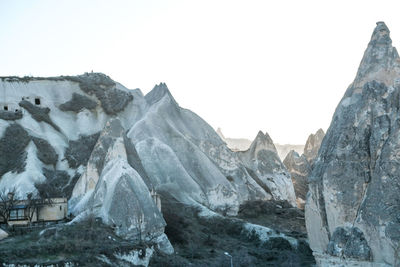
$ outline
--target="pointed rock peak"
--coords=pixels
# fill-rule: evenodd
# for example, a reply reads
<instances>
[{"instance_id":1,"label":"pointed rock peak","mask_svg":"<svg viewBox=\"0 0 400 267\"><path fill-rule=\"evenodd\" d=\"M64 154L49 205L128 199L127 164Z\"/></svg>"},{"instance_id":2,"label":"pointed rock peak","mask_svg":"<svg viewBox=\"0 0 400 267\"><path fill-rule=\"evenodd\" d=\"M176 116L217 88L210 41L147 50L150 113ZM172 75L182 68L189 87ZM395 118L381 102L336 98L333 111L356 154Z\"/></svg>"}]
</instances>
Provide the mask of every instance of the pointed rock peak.
<instances>
[{"instance_id":1,"label":"pointed rock peak","mask_svg":"<svg viewBox=\"0 0 400 267\"><path fill-rule=\"evenodd\" d=\"M255 141L260 141L264 143L273 144L273 142L271 138L270 137L266 131L265 135L262 131L259 131L256 137Z\"/></svg>"},{"instance_id":2,"label":"pointed rock peak","mask_svg":"<svg viewBox=\"0 0 400 267\"><path fill-rule=\"evenodd\" d=\"M310 163L311 165L317 156L319 149L325 136L324 130L320 129L314 134L310 134L305 145L303 154Z\"/></svg>"},{"instance_id":3,"label":"pointed rock peak","mask_svg":"<svg viewBox=\"0 0 400 267\"><path fill-rule=\"evenodd\" d=\"M377 25L374 30L371 38L370 45L391 45L392 43L392 41L390 37L390 31L389 29L383 21L380 21L376 23Z\"/></svg>"},{"instance_id":4,"label":"pointed rock peak","mask_svg":"<svg viewBox=\"0 0 400 267\"><path fill-rule=\"evenodd\" d=\"M315 133L315 137L316 136L322 137L320 136L324 137L325 135L325 131L324 133L323 129L319 128L321 129L317 129L319 130Z\"/></svg>"},{"instance_id":5,"label":"pointed rock peak","mask_svg":"<svg viewBox=\"0 0 400 267\"><path fill-rule=\"evenodd\" d=\"M306 158L302 155L301 157L296 151L292 150L287 154L287 155L283 161L283 164L289 169L291 169L294 164L302 163L303 162L307 162Z\"/></svg>"},{"instance_id":6,"label":"pointed rock peak","mask_svg":"<svg viewBox=\"0 0 400 267\"><path fill-rule=\"evenodd\" d=\"M325 135L324 131L320 128L315 134L310 134L306 142L305 148L304 151L311 149L315 146L319 146L321 144L322 140L323 139Z\"/></svg>"},{"instance_id":7,"label":"pointed rock peak","mask_svg":"<svg viewBox=\"0 0 400 267\"><path fill-rule=\"evenodd\" d=\"M286 161L286 159L290 159L299 158L300 156L296 151L292 150L287 154L287 155L285 159Z\"/></svg>"},{"instance_id":8,"label":"pointed rock peak","mask_svg":"<svg viewBox=\"0 0 400 267\"><path fill-rule=\"evenodd\" d=\"M382 71L388 71L392 70L397 66L399 66L399 61L398 63L399 56L396 48L392 46L392 41L390 37L390 31L384 22L377 22L377 25L374 30L369 43L359 67L358 72L356 77L356 81L362 81L363 77L368 77L372 73L376 73ZM369 77L375 79L377 77Z\"/></svg>"},{"instance_id":9,"label":"pointed rock peak","mask_svg":"<svg viewBox=\"0 0 400 267\"><path fill-rule=\"evenodd\" d=\"M265 134L261 131L259 131L256 137L252 143L250 147L250 150L260 150L264 149L267 150L271 150L275 152L277 152L273 142L268 133L265 133Z\"/></svg>"},{"instance_id":10,"label":"pointed rock peak","mask_svg":"<svg viewBox=\"0 0 400 267\"><path fill-rule=\"evenodd\" d=\"M175 100L169 90L166 84L165 83L161 83L157 85L147 94L146 94L145 98L148 104L151 105L159 101L165 96L169 97L171 101L172 102L177 105L177 104Z\"/></svg>"}]
</instances>

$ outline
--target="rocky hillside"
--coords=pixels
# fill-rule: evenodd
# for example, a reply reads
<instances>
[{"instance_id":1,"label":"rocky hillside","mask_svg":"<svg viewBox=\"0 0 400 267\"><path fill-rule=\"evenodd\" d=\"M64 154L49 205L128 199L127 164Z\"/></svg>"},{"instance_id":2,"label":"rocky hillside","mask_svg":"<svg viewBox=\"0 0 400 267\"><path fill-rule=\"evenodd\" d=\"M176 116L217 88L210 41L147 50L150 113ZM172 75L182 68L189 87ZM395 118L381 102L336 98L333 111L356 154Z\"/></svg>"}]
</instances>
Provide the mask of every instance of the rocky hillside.
<instances>
[{"instance_id":1,"label":"rocky hillside","mask_svg":"<svg viewBox=\"0 0 400 267\"><path fill-rule=\"evenodd\" d=\"M164 234L165 222L153 199L156 193L167 194L185 205L204 207L223 215L237 215L240 206L248 201L279 199L294 203L294 190L287 173L266 136L262 135L242 157L229 149L225 143L207 123L191 111L180 107L164 83L158 84L145 97L139 89L129 90L102 73L88 73L78 76L66 76L47 78L19 77L0 77L0 90L4 100L0 104L0 190L5 191L15 187L19 198L25 198L28 192L47 197L67 197L69 201L69 211L75 218L73 223L78 223L92 217L101 218L105 225L113 226L117 235L128 240L145 236L148 240L157 241L157 246L166 253L172 253L173 249Z\"/></svg>"},{"instance_id":2,"label":"rocky hillside","mask_svg":"<svg viewBox=\"0 0 400 267\"><path fill-rule=\"evenodd\" d=\"M397 51L392 45L389 28L382 22L378 22L361 62L355 79L340 102L333 117L331 124L323 141L309 179L309 193L306 206L306 221L310 245L318 262L324 266L339 264L349 266L399 266L400 231L400 197L399 193L400 177L399 159L400 143L399 129L400 61Z\"/></svg>"},{"instance_id":3,"label":"rocky hillside","mask_svg":"<svg viewBox=\"0 0 400 267\"><path fill-rule=\"evenodd\" d=\"M296 195L296 200L298 208L304 209L305 202L308 189L308 177L311 171L318 152L323 139L325 135L324 131L320 128L315 134L311 134L308 138L302 155L300 156L297 152L293 150L288 153L283 162L285 166L288 170L290 172Z\"/></svg>"}]
</instances>

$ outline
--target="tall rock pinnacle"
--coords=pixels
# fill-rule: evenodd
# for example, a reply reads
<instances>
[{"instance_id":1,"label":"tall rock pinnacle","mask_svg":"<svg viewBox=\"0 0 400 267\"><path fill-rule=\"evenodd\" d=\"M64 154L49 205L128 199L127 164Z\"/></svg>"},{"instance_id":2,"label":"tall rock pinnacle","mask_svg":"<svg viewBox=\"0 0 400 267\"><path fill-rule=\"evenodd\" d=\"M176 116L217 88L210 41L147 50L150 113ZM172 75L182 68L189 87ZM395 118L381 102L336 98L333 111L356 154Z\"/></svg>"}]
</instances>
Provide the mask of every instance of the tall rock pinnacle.
<instances>
[{"instance_id":1,"label":"tall rock pinnacle","mask_svg":"<svg viewBox=\"0 0 400 267\"><path fill-rule=\"evenodd\" d=\"M395 47L392 46L392 41L390 37L390 31L384 22L381 21L376 23L377 25L374 30L369 43L359 67L355 80L355 84L363 83L366 79L371 80L371 78L384 82L386 77L382 76L382 72L391 72L395 71L396 74L400 73L399 55Z\"/></svg>"},{"instance_id":2,"label":"tall rock pinnacle","mask_svg":"<svg viewBox=\"0 0 400 267\"><path fill-rule=\"evenodd\" d=\"M305 209L306 223L310 245L317 262L321 266L341 265L346 266L399 266L400 230L400 198L399 194L400 176L399 152L400 148L400 115L399 102L400 88L398 84L400 77L399 56L392 44L387 26L382 22L378 22L360 65L355 81L349 88L335 111L331 124L324 138L308 180L309 190Z\"/></svg>"}]
</instances>

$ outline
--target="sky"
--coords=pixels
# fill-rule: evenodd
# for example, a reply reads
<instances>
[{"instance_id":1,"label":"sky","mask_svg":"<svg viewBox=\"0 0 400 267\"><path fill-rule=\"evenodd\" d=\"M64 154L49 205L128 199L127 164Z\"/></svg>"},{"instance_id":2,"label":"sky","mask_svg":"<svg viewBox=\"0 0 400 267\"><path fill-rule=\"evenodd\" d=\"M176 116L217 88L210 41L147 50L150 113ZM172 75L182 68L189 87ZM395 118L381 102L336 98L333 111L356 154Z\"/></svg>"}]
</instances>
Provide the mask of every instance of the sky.
<instances>
[{"instance_id":1,"label":"sky","mask_svg":"<svg viewBox=\"0 0 400 267\"><path fill-rule=\"evenodd\" d=\"M309 134L315 132L320 128L327 130L336 107L354 77L377 21L385 21L390 30L394 46L400 43L400 2L385 0L378 1L360 0L335 1L319 0L266 1L204 0L199 1L179 0L116 0L110 1L92 0L35 0L0 0L0 76L13 75L47 76L74 75L92 71L103 72L130 89L140 88L145 95L158 83L165 82L180 106L191 110L199 115L214 128L221 127L225 136L230 137L254 139L258 131L268 132L275 143L304 144Z\"/></svg>"}]
</instances>

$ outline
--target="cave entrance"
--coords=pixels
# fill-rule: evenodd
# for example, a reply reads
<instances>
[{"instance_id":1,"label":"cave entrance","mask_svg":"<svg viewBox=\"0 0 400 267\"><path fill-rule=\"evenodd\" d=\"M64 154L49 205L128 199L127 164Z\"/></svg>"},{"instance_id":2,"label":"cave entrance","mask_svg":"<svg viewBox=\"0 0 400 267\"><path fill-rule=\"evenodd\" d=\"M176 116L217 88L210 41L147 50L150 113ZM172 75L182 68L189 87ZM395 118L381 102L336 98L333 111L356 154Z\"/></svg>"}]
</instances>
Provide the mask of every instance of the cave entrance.
<instances>
[{"instance_id":1,"label":"cave entrance","mask_svg":"<svg viewBox=\"0 0 400 267\"><path fill-rule=\"evenodd\" d=\"M6 111L8 111L8 106L6 104L4 107L5 112Z\"/></svg>"},{"instance_id":2,"label":"cave entrance","mask_svg":"<svg viewBox=\"0 0 400 267\"><path fill-rule=\"evenodd\" d=\"M40 105L41 103L41 102L40 98L35 98L35 103L36 105Z\"/></svg>"}]
</instances>

